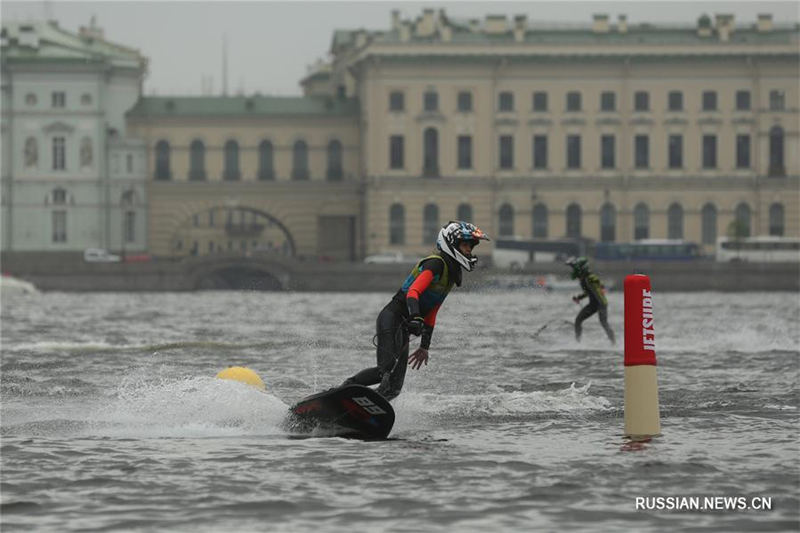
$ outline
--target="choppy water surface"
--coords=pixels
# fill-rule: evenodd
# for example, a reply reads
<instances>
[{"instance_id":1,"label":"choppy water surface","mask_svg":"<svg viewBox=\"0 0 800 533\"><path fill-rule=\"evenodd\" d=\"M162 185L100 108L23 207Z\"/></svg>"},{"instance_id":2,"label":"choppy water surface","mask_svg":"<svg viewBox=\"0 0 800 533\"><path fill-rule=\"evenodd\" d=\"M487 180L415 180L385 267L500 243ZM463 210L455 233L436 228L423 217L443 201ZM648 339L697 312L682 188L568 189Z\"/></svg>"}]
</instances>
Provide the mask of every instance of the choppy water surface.
<instances>
[{"instance_id":1,"label":"choppy water surface","mask_svg":"<svg viewBox=\"0 0 800 533\"><path fill-rule=\"evenodd\" d=\"M570 323L578 309L564 292L454 292L440 313L428 367L408 372L404 393L394 402L398 419L389 441L368 443L334 438L289 439L278 427L290 402L337 383L374 360L374 319L390 295L228 292L183 294L82 294L4 295L2 302L2 530L432 531L637 530L796 531L800 526L800 446L798 442L798 294L658 294L655 282L657 348L663 435L636 452L624 447L622 346L610 347L595 317L587 322L582 345L573 340ZM635 510L635 497L736 496L772 498L772 510L704 511ZM251 366L266 380L269 394L212 377L231 364ZM610 294L610 323L622 339L622 294Z\"/></svg>"}]
</instances>

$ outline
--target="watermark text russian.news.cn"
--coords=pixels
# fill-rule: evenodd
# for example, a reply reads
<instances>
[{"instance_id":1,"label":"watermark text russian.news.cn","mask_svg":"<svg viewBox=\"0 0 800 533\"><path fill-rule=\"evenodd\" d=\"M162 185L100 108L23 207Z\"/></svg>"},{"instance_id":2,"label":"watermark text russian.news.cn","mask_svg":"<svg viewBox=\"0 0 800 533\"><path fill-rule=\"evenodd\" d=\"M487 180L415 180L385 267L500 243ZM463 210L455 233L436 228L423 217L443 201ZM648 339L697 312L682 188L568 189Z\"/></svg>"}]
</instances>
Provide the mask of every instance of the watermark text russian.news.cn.
<instances>
[{"instance_id":1,"label":"watermark text russian.news.cn","mask_svg":"<svg viewBox=\"0 0 800 533\"><path fill-rule=\"evenodd\" d=\"M754 496L655 496L651 497L635 497L635 510L659 511L663 510L670 511L770 511L773 507L772 497Z\"/></svg>"}]
</instances>

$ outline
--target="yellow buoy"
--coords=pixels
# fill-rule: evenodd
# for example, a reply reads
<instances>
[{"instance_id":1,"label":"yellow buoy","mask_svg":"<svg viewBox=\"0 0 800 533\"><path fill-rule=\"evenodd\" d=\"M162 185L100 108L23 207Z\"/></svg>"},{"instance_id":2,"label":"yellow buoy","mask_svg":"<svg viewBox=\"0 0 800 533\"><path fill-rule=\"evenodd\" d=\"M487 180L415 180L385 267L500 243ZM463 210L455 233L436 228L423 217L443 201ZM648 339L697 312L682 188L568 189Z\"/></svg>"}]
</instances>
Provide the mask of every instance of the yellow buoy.
<instances>
[{"instance_id":1,"label":"yellow buoy","mask_svg":"<svg viewBox=\"0 0 800 533\"><path fill-rule=\"evenodd\" d=\"M256 372L246 367L232 366L219 372L215 377L222 379L226 379L240 382L257 388L260 390L265 391L266 387L263 381Z\"/></svg>"}]
</instances>

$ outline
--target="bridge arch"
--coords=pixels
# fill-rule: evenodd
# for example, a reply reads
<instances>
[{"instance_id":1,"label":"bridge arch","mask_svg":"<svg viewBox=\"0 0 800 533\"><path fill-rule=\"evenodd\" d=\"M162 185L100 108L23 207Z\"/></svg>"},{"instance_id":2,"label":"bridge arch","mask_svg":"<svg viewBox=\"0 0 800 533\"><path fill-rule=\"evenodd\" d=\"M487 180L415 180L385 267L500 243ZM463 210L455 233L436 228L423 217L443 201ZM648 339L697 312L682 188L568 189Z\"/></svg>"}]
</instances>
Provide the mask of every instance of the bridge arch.
<instances>
[{"instance_id":1,"label":"bridge arch","mask_svg":"<svg viewBox=\"0 0 800 533\"><path fill-rule=\"evenodd\" d=\"M246 256L257 254L291 257L296 256L296 246L294 238L290 231L279 219L260 209L247 206L231 206L217 205L192 213L178 225L170 237L170 249L174 256L200 256L237 253Z\"/></svg>"}]
</instances>

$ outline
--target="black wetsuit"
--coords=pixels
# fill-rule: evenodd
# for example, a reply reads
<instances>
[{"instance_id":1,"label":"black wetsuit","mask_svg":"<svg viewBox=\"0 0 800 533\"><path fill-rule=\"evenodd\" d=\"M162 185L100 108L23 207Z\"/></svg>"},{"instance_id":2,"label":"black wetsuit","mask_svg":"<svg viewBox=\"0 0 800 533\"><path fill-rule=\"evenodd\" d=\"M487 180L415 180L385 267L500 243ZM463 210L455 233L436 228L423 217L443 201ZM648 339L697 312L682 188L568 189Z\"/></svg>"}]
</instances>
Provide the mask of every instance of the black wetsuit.
<instances>
[{"instance_id":1,"label":"black wetsuit","mask_svg":"<svg viewBox=\"0 0 800 533\"><path fill-rule=\"evenodd\" d=\"M406 281L379 314L376 321L377 366L364 369L346 380L343 384L358 384L367 386L380 383L377 391L389 401L398 396L403 386L409 354L409 334L406 324L412 312L426 319L421 336L420 348L429 349L436 313L447 292L437 298L431 292L421 295L420 299L408 298L409 289L418 274L426 270L430 271L438 282L441 278L450 279L449 286L461 284L461 268L454 260L445 254L440 254L444 261L430 257L420 261ZM432 301L429 296L434 296Z\"/></svg>"},{"instance_id":2,"label":"black wetsuit","mask_svg":"<svg viewBox=\"0 0 800 533\"><path fill-rule=\"evenodd\" d=\"M603 291L603 286L596 274L589 274L579 279L583 293L577 297L579 300L587 296L589 297L589 303L581 309L576 318L574 323L576 340L580 341L582 330L582 322L597 312L599 317L600 322L612 344L615 344L615 336L608 323L607 318L607 300Z\"/></svg>"}]
</instances>

